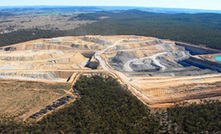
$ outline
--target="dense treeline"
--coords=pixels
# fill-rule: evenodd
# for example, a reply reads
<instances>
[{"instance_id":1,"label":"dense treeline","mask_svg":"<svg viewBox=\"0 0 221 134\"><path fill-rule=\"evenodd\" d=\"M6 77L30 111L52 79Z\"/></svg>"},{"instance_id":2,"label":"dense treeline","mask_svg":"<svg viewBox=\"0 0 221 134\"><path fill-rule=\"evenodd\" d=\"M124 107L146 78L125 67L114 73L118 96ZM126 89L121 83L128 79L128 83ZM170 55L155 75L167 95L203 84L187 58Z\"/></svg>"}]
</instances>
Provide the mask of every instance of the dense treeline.
<instances>
[{"instance_id":1,"label":"dense treeline","mask_svg":"<svg viewBox=\"0 0 221 134\"><path fill-rule=\"evenodd\" d=\"M111 17L89 25L83 26L75 30L75 32L82 35L89 34L114 35L118 34L135 35L152 36L156 37L169 39L191 43L196 44L204 44L209 47L219 49L221 49L221 15L219 14L163 14L151 13L135 10L131 10L129 11L123 12Z\"/></svg>"},{"instance_id":2,"label":"dense treeline","mask_svg":"<svg viewBox=\"0 0 221 134\"><path fill-rule=\"evenodd\" d=\"M0 12L0 17L3 17L1 16L5 17L10 16L14 16L15 14L7 12Z\"/></svg>"},{"instance_id":3,"label":"dense treeline","mask_svg":"<svg viewBox=\"0 0 221 134\"><path fill-rule=\"evenodd\" d=\"M144 133L153 132L158 130L159 124L149 113L149 109L145 106L135 97L125 89L120 86L118 82L112 78L103 78L98 76L94 76L90 78L86 77L81 77L75 85L74 87L80 94L81 98L75 102L73 106L59 112L54 115L49 116L40 122L45 123L51 120L51 125L54 127L50 130L55 130L58 128L63 131L67 132L86 133ZM58 126L59 122L67 123L68 122L73 125L59 125ZM57 115L63 115L58 117Z\"/></svg>"},{"instance_id":4,"label":"dense treeline","mask_svg":"<svg viewBox=\"0 0 221 134\"><path fill-rule=\"evenodd\" d=\"M16 123L12 121L0 121L0 133L26 133L24 132L33 133L217 133L221 131L221 101L203 101L199 104L193 103L194 104L183 103L177 104L173 107L167 109L167 111L153 114L148 108L127 90L121 87L117 81L110 77L104 78L100 76L87 77L83 76L76 82L73 89L81 95L74 103L47 116L37 123L26 124L22 123Z\"/></svg>"},{"instance_id":5,"label":"dense treeline","mask_svg":"<svg viewBox=\"0 0 221 134\"><path fill-rule=\"evenodd\" d=\"M18 43L27 41L41 38L48 38L57 37L65 35L66 34L62 31L45 30L33 29L29 29L27 30L21 30L10 33L4 34L0 34L0 47L2 46Z\"/></svg>"},{"instance_id":6,"label":"dense treeline","mask_svg":"<svg viewBox=\"0 0 221 134\"><path fill-rule=\"evenodd\" d=\"M72 17L68 20L70 21L77 20L99 20L99 18L90 14L87 14L83 13L78 15L74 17Z\"/></svg>"},{"instance_id":7,"label":"dense treeline","mask_svg":"<svg viewBox=\"0 0 221 134\"><path fill-rule=\"evenodd\" d=\"M216 133L221 132L221 102L217 100L212 100L208 101L204 100L199 104L194 103L190 105L186 103L184 103L177 105L173 108L169 108L167 109L168 115L168 120L169 120L176 124L178 127L179 132L198 133Z\"/></svg>"},{"instance_id":8,"label":"dense treeline","mask_svg":"<svg viewBox=\"0 0 221 134\"><path fill-rule=\"evenodd\" d=\"M121 34L130 35L134 35L151 36L185 42L196 44L203 44L207 46L212 48L221 49L221 14L170 14L150 13L137 10L128 11L117 13L106 12L104 11L90 14L88 15L97 18L103 16L108 16L109 18L104 19L94 23L83 26L73 30L62 31L42 30L38 30L34 29L17 31L9 34L0 35L0 46L26 41L39 38L45 38L61 36L67 36L90 35L123 35ZM31 34L35 32L35 35Z\"/></svg>"},{"instance_id":9,"label":"dense treeline","mask_svg":"<svg viewBox=\"0 0 221 134\"><path fill-rule=\"evenodd\" d=\"M86 13L88 14L83 13L76 16L70 18L69 21L78 20L99 20L101 16L102 17L110 17L116 15L114 13L105 11L99 11L95 13Z\"/></svg>"},{"instance_id":10,"label":"dense treeline","mask_svg":"<svg viewBox=\"0 0 221 134\"><path fill-rule=\"evenodd\" d=\"M58 111L48 116L39 122L35 124L24 125L12 123L0 124L0 133L15 133L19 132L22 133L26 132L39 133L58 133L62 132L67 133L151 133L159 131L159 121L154 117L150 114L150 110L141 102L127 90L121 87L119 83L114 79L110 77L105 78L98 76L94 76L90 77L81 77L77 82L74 87L75 91L79 93L81 97L69 106Z\"/></svg>"}]
</instances>

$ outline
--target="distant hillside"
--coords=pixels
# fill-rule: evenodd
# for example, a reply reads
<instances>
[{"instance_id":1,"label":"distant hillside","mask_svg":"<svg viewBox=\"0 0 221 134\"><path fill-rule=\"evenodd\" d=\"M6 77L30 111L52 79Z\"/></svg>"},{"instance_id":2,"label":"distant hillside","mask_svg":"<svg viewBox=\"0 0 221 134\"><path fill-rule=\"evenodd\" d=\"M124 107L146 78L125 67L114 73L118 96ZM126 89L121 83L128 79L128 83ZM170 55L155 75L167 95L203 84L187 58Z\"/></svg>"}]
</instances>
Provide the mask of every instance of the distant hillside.
<instances>
[{"instance_id":1,"label":"distant hillside","mask_svg":"<svg viewBox=\"0 0 221 134\"><path fill-rule=\"evenodd\" d=\"M172 14L152 13L136 10L127 10L129 11L122 12L114 15L109 18L100 21L96 23L91 24L78 28L73 32L79 35L94 34L99 35L97 34L104 35L118 35L127 34L148 36L152 36L156 37L169 39L191 43L196 44L204 44L212 48L221 49L221 14L211 14L207 13L195 14Z\"/></svg>"},{"instance_id":2,"label":"distant hillside","mask_svg":"<svg viewBox=\"0 0 221 134\"><path fill-rule=\"evenodd\" d=\"M0 17L3 16L14 16L16 14L5 12L0 12Z\"/></svg>"},{"instance_id":3,"label":"distant hillside","mask_svg":"<svg viewBox=\"0 0 221 134\"><path fill-rule=\"evenodd\" d=\"M36 39L41 38L50 38L55 37L62 36L66 35L66 32L62 31L43 30L33 29L30 29L26 30L20 30L13 32L5 34L0 34L0 47L7 45L23 42Z\"/></svg>"},{"instance_id":4,"label":"distant hillside","mask_svg":"<svg viewBox=\"0 0 221 134\"><path fill-rule=\"evenodd\" d=\"M98 11L100 12L92 13L86 13L88 14L84 13L80 14L76 16L70 18L69 21L78 20L99 20L101 16L102 17L110 17L114 15L113 13L104 11Z\"/></svg>"},{"instance_id":5,"label":"distant hillside","mask_svg":"<svg viewBox=\"0 0 221 134\"><path fill-rule=\"evenodd\" d=\"M30 40L32 39L50 37L64 36L75 35L89 35L87 34L96 35L135 35L150 36L168 39L190 43L198 45L203 44L209 47L221 50L221 14L202 13L200 14L170 14L156 13L146 12L138 10L129 10L127 11L119 11L118 13L108 12L100 12L90 13L86 15L80 16L80 17L88 19L97 19L102 16L107 16L106 19L99 20L95 23L84 25L78 28L73 30L61 31L54 31L34 30L32 29L28 30L18 31L8 34L0 35L1 40L0 41L1 46ZM36 33L34 35L28 33ZM28 31L24 33L24 31Z\"/></svg>"},{"instance_id":6,"label":"distant hillside","mask_svg":"<svg viewBox=\"0 0 221 134\"><path fill-rule=\"evenodd\" d=\"M99 17L94 16L90 14L85 14L83 13L78 15L74 17L72 17L68 20L70 21L77 20L99 20Z\"/></svg>"},{"instance_id":7,"label":"distant hillside","mask_svg":"<svg viewBox=\"0 0 221 134\"><path fill-rule=\"evenodd\" d=\"M20 7L1 7L0 11L9 12L17 13L20 12L24 12L37 11L35 12L39 11L56 12L58 11L63 12L78 12L76 11L83 12L89 12L96 11L100 8L94 7L88 7L72 6L24 6Z\"/></svg>"},{"instance_id":8,"label":"distant hillside","mask_svg":"<svg viewBox=\"0 0 221 134\"><path fill-rule=\"evenodd\" d=\"M106 11L125 11L133 9L135 9L149 12L160 13L176 14L179 13L188 13L192 14L197 13L220 13L221 15L221 10L210 10L194 9L176 8L168 8L150 7L144 7L120 6L22 6L8 7L0 6L0 11L17 13L24 12L35 12L39 11L54 12L60 11L61 12L87 12Z\"/></svg>"}]
</instances>

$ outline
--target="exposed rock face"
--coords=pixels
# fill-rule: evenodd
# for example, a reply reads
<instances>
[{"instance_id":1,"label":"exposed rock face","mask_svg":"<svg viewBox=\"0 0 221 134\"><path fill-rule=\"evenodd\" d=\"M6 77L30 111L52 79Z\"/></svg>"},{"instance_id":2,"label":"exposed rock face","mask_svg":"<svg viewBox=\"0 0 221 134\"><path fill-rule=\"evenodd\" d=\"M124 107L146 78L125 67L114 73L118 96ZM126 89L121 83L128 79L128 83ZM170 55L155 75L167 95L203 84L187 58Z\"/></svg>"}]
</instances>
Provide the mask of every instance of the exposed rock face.
<instances>
[{"instance_id":1,"label":"exposed rock face","mask_svg":"<svg viewBox=\"0 0 221 134\"><path fill-rule=\"evenodd\" d=\"M142 75L151 76L183 76L211 74L215 73L221 69L217 62L214 67L210 67L211 63L207 62L201 62L201 65L199 65L200 59L197 60L192 60L193 58L189 52L184 47L175 45L173 42L166 42L159 40L148 41L144 44L140 43L134 44L132 45L136 46L136 50L133 51L134 48L131 48L132 44L122 43L121 46L116 46L116 51L111 51L115 55L111 55L108 53L108 59L109 64L117 70L120 71L130 72L131 73L142 72ZM198 64L194 62L194 61L198 62Z\"/></svg>"},{"instance_id":2,"label":"exposed rock face","mask_svg":"<svg viewBox=\"0 0 221 134\"><path fill-rule=\"evenodd\" d=\"M166 40L162 40L157 38L128 35L112 36L91 36L67 37L63 37L48 39L40 39L8 46L0 48L0 78L18 79L25 80L49 81L64 82L68 81L72 82L76 74L86 74L91 75L101 73L107 73L117 79L122 84L126 85L131 92L142 101L149 104L154 105L169 103L186 100L212 97L219 97L220 93L219 84L221 80L221 76L219 73L221 70L221 63L212 60L214 54L221 55L220 51L184 44ZM198 87L194 87L194 85L199 85L202 90L198 89ZM213 83L219 86L211 86Z\"/></svg>"}]
</instances>

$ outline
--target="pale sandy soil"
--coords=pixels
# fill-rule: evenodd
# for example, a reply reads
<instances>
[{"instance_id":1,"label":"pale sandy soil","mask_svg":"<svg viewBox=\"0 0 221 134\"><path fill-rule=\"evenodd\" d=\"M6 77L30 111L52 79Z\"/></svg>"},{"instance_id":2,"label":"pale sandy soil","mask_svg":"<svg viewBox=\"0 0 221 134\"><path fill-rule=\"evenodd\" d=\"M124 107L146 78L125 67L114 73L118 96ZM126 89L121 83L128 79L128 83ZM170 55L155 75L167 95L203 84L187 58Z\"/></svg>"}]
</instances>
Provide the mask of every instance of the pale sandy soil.
<instances>
[{"instance_id":1,"label":"pale sandy soil","mask_svg":"<svg viewBox=\"0 0 221 134\"><path fill-rule=\"evenodd\" d=\"M127 87L135 96L145 104L151 107L167 107L173 105L173 103L182 101L197 102L203 98L212 99L220 99L221 93L221 74L217 73L195 76L153 76L131 75L131 71L130 60L124 64L127 69L123 71L116 70L109 62L110 58L114 57L122 53L133 55L131 62L136 62L141 65L140 61L148 59L152 59L155 64L160 67L160 71L164 71L169 68L167 67L159 61L158 57L168 53L163 50L162 44L170 43L171 51L175 51L175 43L171 41L162 41L161 44L153 43L157 38L128 35L116 36L91 36L79 37L62 37L50 39L41 39L12 45L3 47L0 51L0 78L12 78L41 81L48 81L65 82L70 76L71 80L69 82L73 83L72 74L77 73L91 75L102 73L109 74L118 80L122 85ZM1 110L4 111L13 111L13 109L21 109L20 113L15 113L16 116L21 113L27 112L31 109L38 109L44 105L49 101L63 95L63 92L59 94L54 90L50 91L36 88L36 93L33 88L28 88L29 84L23 84L24 88L14 88L17 86L7 86L6 81L5 82L2 87L2 97L6 97L0 102ZM90 58L85 56L85 53L91 53L95 54L91 57L91 61L100 63L98 69L93 70L85 66ZM39 103L33 106L26 104L26 100L32 104L37 101L35 100L36 96L40 98ZM166 56L167 61L173 60ZM9 95L10 91L14 96ZM3 112L5 117L7 112ZM25 97L21 95L25 93ZM6 106L5 100L8 102ZM24 111L22 107L26 107ZM211 56L207 55L208 59ZM43 90L45 92L39 92Z\"/></svg>"}]
</instances>

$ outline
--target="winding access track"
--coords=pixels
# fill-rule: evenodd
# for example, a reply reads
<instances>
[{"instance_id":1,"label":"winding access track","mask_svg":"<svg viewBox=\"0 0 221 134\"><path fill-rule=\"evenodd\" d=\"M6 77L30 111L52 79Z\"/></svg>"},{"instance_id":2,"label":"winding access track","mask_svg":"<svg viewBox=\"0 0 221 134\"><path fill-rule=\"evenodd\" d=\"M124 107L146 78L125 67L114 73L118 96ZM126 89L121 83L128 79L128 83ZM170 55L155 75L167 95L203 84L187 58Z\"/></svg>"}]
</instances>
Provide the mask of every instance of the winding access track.
<instances>
[{"instance_id":1,"label":"winding access track","mask_svg":"<svg viewBox=\"0 0 221 134\"><path fill-rule=\"evenodd\" d=\"M118 40L120 41L116 41L113 45L109 46L103 50L99 51L98 50L95 54L95 57L94 58L98 60L102 68L112 75L117 77L121 84L122 83L127 86L128 89L141 101L146 105L148 104L146 103L150 101L149 97L145 95L133 86L130 83L130 78L129 78L124 74L123 73L112 69L108 67L104 60L102 59L100 55L102 54L109 49L114 47L119 44L122 40ZM156 58L158 55L155 56L155 57Z\"/></svg>"},{"instance_id":2,"label":"winding access track","mask_svg":"<svg viewBox=\"0 0 221 134\"><path fill-rule=\"evenodd\" d=\"M139 60L143 60L148 58L153 60L154 63L161 68L162 72L163 71L167 68L165 66L160 63L157 59L158 56L165 54L167 54L167 52L161 52L163 53L158 53L151 56L149 56L141 58L135 58L128 61L124 64L123 69L128 72L132 72L133 70L130 66L131 63Z\"/></svg>"}]
</instances>

